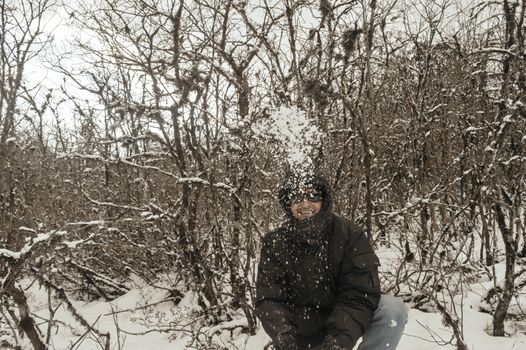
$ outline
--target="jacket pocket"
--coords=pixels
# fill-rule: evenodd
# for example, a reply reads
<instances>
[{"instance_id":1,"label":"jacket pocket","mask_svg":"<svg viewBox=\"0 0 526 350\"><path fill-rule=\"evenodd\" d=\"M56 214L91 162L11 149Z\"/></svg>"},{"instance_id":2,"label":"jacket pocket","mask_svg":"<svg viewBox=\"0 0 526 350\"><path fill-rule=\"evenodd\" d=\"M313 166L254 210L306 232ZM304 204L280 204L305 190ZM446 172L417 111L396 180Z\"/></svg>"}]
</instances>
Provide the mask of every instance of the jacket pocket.
<instances>
[{"instance_id":1,"label":"jacket pocket","mask_svg":"<svg viewBox=\"0 0 526 350\"><path fill-rule=\"evenodd\" d=\"M373 253L365 253L367 254L363 254L356 256L352 257L351 260L354 268L358 270L359 271L373 271L378 270L379 265L380 265L378 257Z\"/></svg>"},{"instance_id":2,"label":"jacket pocket","mask_svg":"<svg viewBox=\"0 0 526 350\"><path fill-rule=\"evenodd\" d=\"M354 283L369 287L380 288L380 283L378 275L378 268L380 264L378 258L373 252L364 254L352 257L351 260L353 273L352 271L353 279L352 277Z\"/></svg>"}]
</instances>

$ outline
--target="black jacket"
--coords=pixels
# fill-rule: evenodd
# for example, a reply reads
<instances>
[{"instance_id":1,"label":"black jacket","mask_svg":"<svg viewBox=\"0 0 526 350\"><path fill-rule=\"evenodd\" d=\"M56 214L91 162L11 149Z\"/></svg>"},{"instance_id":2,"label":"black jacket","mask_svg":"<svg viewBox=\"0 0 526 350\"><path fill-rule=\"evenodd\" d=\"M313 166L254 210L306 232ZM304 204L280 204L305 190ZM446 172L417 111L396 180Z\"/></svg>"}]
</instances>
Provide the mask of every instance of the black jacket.
<instances>
[{"instance_id":1,"label":"black jacket","mask_svg":"<svg viewBox=\"0 0 526 350\"><path fill-rule=\"evenodd\" d=\"M371 318L378 305L380 294L378 271L379 261L362 229L344 218L330 213L330 202L319 214L310 219L298 222L290 217L286 223L263 238L256 287L256 312L266 332L275 341L285 334L290 338L294 338L299 349L317 345L328 339L347 349L351 349L364 332L364 328ZM324 188L327 193L327 202L329 202L328 189Z\"/></svg>"}]
</instances>

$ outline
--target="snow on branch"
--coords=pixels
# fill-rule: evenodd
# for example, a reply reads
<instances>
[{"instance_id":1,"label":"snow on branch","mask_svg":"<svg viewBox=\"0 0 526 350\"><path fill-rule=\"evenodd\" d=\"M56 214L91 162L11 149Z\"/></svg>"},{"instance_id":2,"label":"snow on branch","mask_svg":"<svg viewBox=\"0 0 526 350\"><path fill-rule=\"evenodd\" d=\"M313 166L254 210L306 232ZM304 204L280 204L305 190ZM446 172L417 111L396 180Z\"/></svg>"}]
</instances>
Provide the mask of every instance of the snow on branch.
<instances>
[{"instance_id":1,"label":"snow on branch","mask_svg":"<svg viewBox=\"0 0 526 350\"><path fill-rule=\"evenodd\" d=\"M62 244L66 247L70 249L74 249L79 245L83 244L91 240L92 240L95 235L96 234L92 233L86 238L73 241L65 241L59 242Z\"/></svg>"},{"instance_id":2,"label":"snow on branch","mask_svg":"<svg viewBox=\"0 0 526 350\"><path fill-rule=\"evenodd\" d=\"M154 166L144 165L139 164L120 158L104 157L97 155L90 154L68 153L60 153L57 158L71 158L91 160L99 161L104 163L111 164L123 164L142 169L151 170L156 171L173 178L177 178L177 176L170 172Z\"/></svg>"},{"instance_id":3,"label":"snow on branch","mask_svg":"<svg viewBox=\"0 0 526 350\"><path fill-rule=\"evenodd\" d=\"M148 209L125 205L121 205L110 202L103 202L93 199L83 190L81 190L85 197L91 202L98 205L103 206L107 206L109 207L122 209L143 212ZM93 225L95 224L90 224Z\"/></svg>"},{"instance_id":4,"label":"snow on branch","mask_svg":"<svg viewBox=\"0 0 526 350\"><path fill-rule=\"evenodd\" d=\"M434 106L427 111L427 113L433 113L442 107L444 107L448 105L443 103L442 103L440 104L439 104L435 106Z\"/></svg>"},{"instance_id":5,"label":"snow on branch","mask_svg":"<svg viewBox=\"0 0 526 350\"><path fill-rule=\"evenodd\" d=\"M66 236L68 232L63 230L58 229L47 233L39 233L35 235L37 236L29 239L29 240L20 251L14 251L7 249L0 249L0 258L5 258L17 261L26 258L36 247L42 243L51 241L56 238ZM94 234L91 234L88 238L72 241L65 241L55 242L55 244L62 245L68 248L73 249L77 247L78 245L83 244L93 239ZM36 231L23 226L18 229L21 230L36 233ZM84 225L89 224L93 224L93 222L83 222ZM66 224L70 225L81 224L79 223Z\"/></svg>"},{"instance_id":6,"label":"snow on branch","mask_svg":"<svg viewBox=\"0 0 526 350\"><path fill-rule=\"evenodd\" d=\"M489 47L487 48L483 48L479 50L473 52L473 54L486 53L497 53L509 55L515 57L518 55L514 52L510 50L500 48L496 47Z\"/></svg>"},{"instance_id":7,"label":"snow on branch","mask_svg":"<svg viewBox=\"0 0 526 350\"><path fill-rule=\"evenodd\" d=\"M105 139L104 139L98 143L102 144L121 143L132 143L130 142L149 140L150 138L148 134L147 134L135 136L129 135L124 135L116 137L114 137L110 135Z\"/></svg>"},{"instance_id":8,"label":"snow on branch","mask_svg":"<svg viewBox=\"0 0 526 350\"><path fill-rule=\"evenodd\" d=\"M71 260L70 259L69 263L84 273L89 275L93 282L99 282L114 289L122 294L128 293L129 289L125 285L115 282L111 277L101 274L89 267L81 264Z\"/></svg>"},{"instance_id":9,"label":"snow on branch","mask_svg":"<svg viewBox=\"0 0 526 350\"><path fill-rule=\"evenodd\" d=\"M208 181L199 177L179 177L172 173L155 166L143 165L119 158L106 157L90 154L68 153L61 153L57 156L60 158L71 158L91 160L98 161L109 164L123 164L142 169L149 170L153 170L161 173L175 179L177 184L192 184L208 186L212 186L216 188L223 189L234 193L236 189L222 182L214 183L212 184ZM142 211L145 209L129 206L122 206L106 202L97 202L96 204L120 207L138 211ZM96 202L95 200L89 198L89 195L88 197L92 202Z\"/></svg>"},{"instance_id":10,"label":"snow on branch","mask_svg":"<svg viewBox=\"0 0 526 350\"><path fill-rule=\"evenodd\" d=\"M520 164L523 162L526 162L526 157L517 155L516 155L505 161L501 161L501 164L508 166L512 163L516 162Z\"/></svg>"},{"instance_id":11,"label":"snow on branch","mask_svg":"<svg viewBox=\"0 0 526 350\"><path fill-rule=\"evenodd\" d=\"M246 318L240 318L230 321L224 322L216 326L210 327L211 328L205 327L203 327L202 331L206 332L207 335L210 336L214 335L215 333L219 333L225 330L233 330L237 328L248 328L248 322Z\"/></svg>"},{"instance_id":12,"label":"snow on branch","mask_svg":"<svg viewBox=\"0 0 526 350\"><path fill-rule=\"evenodd\" d=\"M405 207L395 211L384 211L386 210L376 212L372 214L373 217L380 216L385 216L386 219L390 219L394 217L402 215L424 204L429 204L441 206L449 208L455 208L461 210L465 210L467 206L460 206L448 203L438 201L434 201L430 199L436 192L436 190L428 194L427 198L414 198L411 202L406 203Z\"/></svg>"},{"instance_id":13,"label":"snow on branch","mask_svg":"<svg viewBox=\"0 0 526 350\"><path fill-rule=\"evenodd\" d=\"M9 259L18 260L22 259L29 254L38 243L50 240L55 237L63 235L67 233L64 231L56 230L49 233L43 233L37 234L37 236L29 240L20 251L17 252L6 249L0 249L0 257L4 257Z\"/></svg>"}]
</instances>

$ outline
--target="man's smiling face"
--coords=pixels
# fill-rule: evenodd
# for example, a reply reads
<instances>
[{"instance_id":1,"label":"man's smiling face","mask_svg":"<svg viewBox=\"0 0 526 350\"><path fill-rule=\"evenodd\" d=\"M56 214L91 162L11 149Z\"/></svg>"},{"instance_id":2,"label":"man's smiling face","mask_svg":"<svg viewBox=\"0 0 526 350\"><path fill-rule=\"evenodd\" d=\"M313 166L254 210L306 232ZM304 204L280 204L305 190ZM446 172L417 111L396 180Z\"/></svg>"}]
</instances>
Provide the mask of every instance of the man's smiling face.
<instances>
[{"instance_id":1,"label":"man's smiling face","mask_svg":"<svg viewBox=\"0 0 526 350\"><path fill-rule=\"evenodd\" d=\"M321 209L322 205L322 197L320 193L313 189L305 189L295 198L293 198L291 206L291 211L294 217L299 220L304 220L312 217L319 213Z\"/></svg>"}]
</instances>

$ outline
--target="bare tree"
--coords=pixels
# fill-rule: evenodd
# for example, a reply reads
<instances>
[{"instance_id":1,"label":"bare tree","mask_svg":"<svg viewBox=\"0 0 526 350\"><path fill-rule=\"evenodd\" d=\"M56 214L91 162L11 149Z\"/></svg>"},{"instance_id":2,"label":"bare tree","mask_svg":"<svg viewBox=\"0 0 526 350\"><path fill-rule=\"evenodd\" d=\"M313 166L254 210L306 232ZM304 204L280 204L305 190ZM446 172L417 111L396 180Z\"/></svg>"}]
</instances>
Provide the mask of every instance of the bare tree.
<instances>
[{"instance_id":1,"label":"bare tree","mask_svg":"<svg viewBox=\"0 0 526 350\"><path fill-rule=\"evenodd\" d=\"M1 175L0 188L1 197L0 204L3 208L0 218L4 232L1 237L5 246L14 247L20 243L14 232L16 225L15 213L16 207L15 181L11 165L14 160L10 151L15 143L16 127L22 117L20 113L21 105L20 96L24 93L22 88L27 80L24 73L28 63L36 58L50 41L50 37L43 32L43 17L54 9L56 5L54 1L46 0L28 2L24 1L9 1L1 0L0 5L0 42L1 46L0 57L0 171Z\"/></svg>"}]
</instances>

